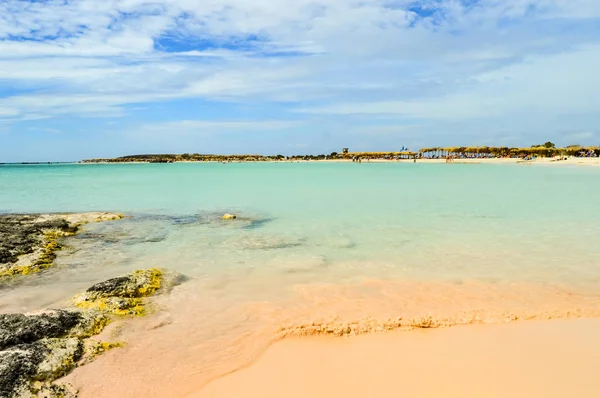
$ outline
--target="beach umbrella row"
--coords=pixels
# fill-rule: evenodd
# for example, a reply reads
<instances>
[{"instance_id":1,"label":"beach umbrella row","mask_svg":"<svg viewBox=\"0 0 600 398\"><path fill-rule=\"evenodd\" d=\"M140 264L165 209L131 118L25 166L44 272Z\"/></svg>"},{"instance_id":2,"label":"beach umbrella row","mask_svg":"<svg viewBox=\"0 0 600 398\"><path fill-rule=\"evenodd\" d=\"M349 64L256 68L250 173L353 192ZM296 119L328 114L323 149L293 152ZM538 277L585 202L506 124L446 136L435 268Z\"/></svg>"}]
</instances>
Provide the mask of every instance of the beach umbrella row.
<instances>
[{"instance_id":1,"label":"beach umbrella row","mask_svg":"<svg viewBox=\"0 0 600 398\"><path fill-rule=\"evenodd\" d=\"M561 155L575 156L584 153L593 153L600 154L600 147L588 146L572 146L564 148L549 148L542 146L538 146L526 148L510 147L503 146L499 147L477 146L470 146L468 147L434 147L422 148L420 151L421 154L427 154L444 156L452 154L475 155L480 154L498 156L525 155L536 155L546 157Z\"/></svg>"}]
</instances>

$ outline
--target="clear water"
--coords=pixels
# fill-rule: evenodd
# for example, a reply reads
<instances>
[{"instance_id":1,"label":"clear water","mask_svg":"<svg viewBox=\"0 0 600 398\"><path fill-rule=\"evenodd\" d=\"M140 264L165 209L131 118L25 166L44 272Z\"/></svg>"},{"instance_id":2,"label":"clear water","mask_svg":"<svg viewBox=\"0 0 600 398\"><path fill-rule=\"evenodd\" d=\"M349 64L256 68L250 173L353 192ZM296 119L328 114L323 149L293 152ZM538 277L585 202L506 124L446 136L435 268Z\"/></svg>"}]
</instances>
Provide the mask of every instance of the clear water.
<instances>
[{"instance_id":1,"label":"clear water","mask_svg":"<svg viewBox=\"0 0 600 398\"><path fill-rule=\"evenodd\" d=\"M6 212L74 212L98 210L121 212L135 217L118 224L91 226L94 231L120 231L130 239L106 244L112 250L96 260L100 267L114 256L122 256L125 263L156 263L195 275L228 272L265 272L269 269L312 272L311 277L340 280L368 277L483 278L531 279L545 281L597 282L600 275L598 238L600 234L600 169L589 167L572 168L478 165L294 163L290 164L236 163L230 164L181 164L0 166L0 210ZM261 221L255 225L238 227L221 223L203 224L195 221L231 211ZM303 275L284 276L289 284Z\"/></svg>"},{"instance_id":2,"label":"clear water","mask_svg":"<svg viewBox=\"0 0 600 398\"><path fill-rule=\"evenodd\" d=\"M120 221L91 224L78 236L68 240L69 249L60 254L56 268L0 294L0 311L22 311L67 304L69 297L96 282L133 270L153 266L170 268L190 276L191 280L162 301L178 331L158 332L148 326L147 341L163 342L161 354L169 358L173 335L204 341L193 354L189 351L179 353L196 358L194 372L206 371L212 365L198 358L208 358L215 364L242 355L239 351L223 353L237 337L249 335L278 316L273 311L251 319L237 310L250 304L284 302L308 287L325 285L348 286L370 281L405 281L459 284L474 282L487 284L526 283L538 286L569 286L574 292L600 294L600 168L408 163L310 163L153 164L0 166L0 212L59 212L116 211L132 217ZM327 299L310 301L303 296L303 313L317 314ZM222 222L219 217L228 211L253 221ZM364 314L370 289L360 291ZM393 291L406 304L409 297ZM335 302L339 305L341 292L337 290Z\"/></svg>"}]
</instances>

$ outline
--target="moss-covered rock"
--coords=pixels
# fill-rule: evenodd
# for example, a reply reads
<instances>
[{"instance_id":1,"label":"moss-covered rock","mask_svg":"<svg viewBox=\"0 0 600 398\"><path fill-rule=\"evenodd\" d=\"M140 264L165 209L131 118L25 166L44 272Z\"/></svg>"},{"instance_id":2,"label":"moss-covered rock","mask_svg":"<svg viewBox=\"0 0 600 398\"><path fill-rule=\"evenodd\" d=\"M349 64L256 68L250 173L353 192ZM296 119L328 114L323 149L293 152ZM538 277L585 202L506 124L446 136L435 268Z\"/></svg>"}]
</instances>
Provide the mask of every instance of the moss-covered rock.
<instances>
[{"instance_id":1,"label":"moss-covered rock","mask_svg":"<svg viewBox=\"0 0 600 398\"><path fill-rule=\"evenodd\" d=\"M83 344L80 339L73 338L69 339L43 339L30 344L24 344L16 345L0 352L0 397L29 397L37 395L42 391L46 392L46 396L60 397L60 395L48 395L52 392L57 393L61 390L66 391L66 388L50 388L51 382L67 373L75 367L77 362L83 354Z\"/></svg>"},{"instance_id":2,"label":"moss-covered rock","mask_svg":"<svg viewBox=\"0 0 600 398\"><path fill-rule=\"evenodd\" d=\"M59 249L58 238L64 236L68 236L77 232L77 226L72 225L63 219L53 219L40 221L38 217L30 215L0 215L0 276L4 277L16 274L28 274L47 267L55 258L55 252ZM19 257L30 255L25 261L19 262Z\"/></svg>"},{"instance_id":3,"label":"moss-covered rock","mask_svg":"<svg viewBox=\"0 0 600 398\"><path fill-rule=\"evenodd\" d=\"M13 314L0 314L0 350L16 345L32 343L44 338L53 338L66 336L70 334L76 327L81 325L84 320L84 316L79 311L53 310L44 313L35 315Z\"/></svg>"},{"instance_id":4,"label":"moss-covered rock","mask_svg":"<svg viewBox=\"0 0 600 398\"><path fill-rule=\"evenodd\" d=\"M59 338L55 339L47 339L39 341L46 347L47 351L43 361L39 363L33 379L39 381L52 381L65 375L75 367L78 360L82 357L84 350L84 345L82 340L78 338L70 338L64 339Z\"/></svg>"},{"instance_id":5,"label":"moss-covered rock","mask_svg":"<svg viewBox=\"0 0 600 398\"><path fill-rule=\"evenodd\" d=\"M75 235L78 231L80 226L89 222L121 219L122 215L111 213L81 213L79 214L0 214L0 281L5 281L11 277L19 275L27 275L39 272L52 266L56 256L56 252L62 248L61 239L65 237Z\"/></svg>"},{"instance_id":6,"label":"moss-covered rock","mask_svg":"<svg viewBox=\"0 0 600 398\"><path fill-rule=\"evenodd\" d=\"M52 381L66 374L76 366L84 351L84 338L94 335L102 331L109 319L103 314L64 310L53 310L38 314L0 314L0 397L29 397L33 396L48 397L63 397L76 396L66 386L52 385Z\"/></svg>"},{"instance_id":7,"label":"moss-covered rock","mask_svg":"<svg viewBox=\"0 0 600 398\"><path fill-rule=\"evenodd\" d=\"M35 373L38 365L42 362L47 352L42 344L36 342L32 344L20 345L15 346L0 352L0 396L5 397L11 397L23 395L29 390L28 384L31 378Z\"/></svg>"},{"instance_id":8,"label":"moss-covered rock","mask_svg":"<svg viewBox=\"0 0 600 398\"><path fill-rule=\"evenodd\" d=\"M122 347L126 344L121 341L111 342L89 339L85 342L84 351L84 355L83 359L85 363L91 362L98 356L114 348L118 348Z\"/></svg>"},{"instance_id":9,"label":"moss-covered rock","mask_svg":"<svg viewBox=\"0 0 600 398\"><path fill-rule=\"evenodd\" d=\"M117 315L142 315L146 313L146 304L143 298L155 294L159 289L167 290L181 281L182 275L155 268L135 271L125 276L115 278L96 284L83 293L75 296L73 300L76 306L83 309L89 309L98 311L102 313L111 313Z\"/></svg>"},{"instance_id":10,"label":"moss-covered rock","mask_svg":"<svg viewBox=\"0 0 600 398\"><path fill-rule=\"evenodd\" d=\"M161 291L167 291L173 286L184 280L182 275L170 271L151 268L133 272L122 277L115 278L96 284L75 298L75 304L84 310L52 310L37 314L0 314L0 397L26 397L69 398L76 397L77 393L66 386L53 384L54 380L65 375L78 365L84 364L110 349L123 346L123 342L108 342L88 339L90 337L99 334L110 321L113 315L143 315L146 311L145 298Z\"/></svg>"},{"instance_id":11,"label":"moss-covered rock","mask_svg":"<svg viewBox=\"0 0 600 398\"><path fill-rule=\"evenodd\" d=\"M39 398L77 398L79 392L70 385L58 384L51 384L39 382L34 382L31 386L30 394L25 397L30 398L32 393L33 395Z\"/></svg>"},{"instance_id":12,"label":"moss-covered rock","mask_svg":"<svg viewBox=\"0 0 600 398\"><path fill-rule=\"evenodd\" d=\"M100 333L109 321L106 315L96 312L84 312L64 310L53 310L38 314L27 315L21 314L0 314L0 397L29 397L33 396L55 398L76 397L76 392L71 391L68 387L51 384L54 380L66 374L76 367L84 354L85 338ZM95 356L108 348L118 347L121 343L103 343L99 346L93 343Z\"/></svg>"}]
</instances>

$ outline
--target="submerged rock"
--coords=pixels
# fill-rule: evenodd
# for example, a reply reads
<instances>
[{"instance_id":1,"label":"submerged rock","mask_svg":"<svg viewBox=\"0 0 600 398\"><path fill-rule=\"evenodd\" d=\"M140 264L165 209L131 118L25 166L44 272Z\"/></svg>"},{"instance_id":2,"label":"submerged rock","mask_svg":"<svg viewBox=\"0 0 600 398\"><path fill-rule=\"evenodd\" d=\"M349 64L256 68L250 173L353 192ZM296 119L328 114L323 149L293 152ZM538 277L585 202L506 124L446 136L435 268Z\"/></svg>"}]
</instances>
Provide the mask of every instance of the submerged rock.
<instances>
[{"instance_id":1,"label":"submerged rock","mask_svg":"<svg viewBox=\"0 0 600 398\"><path fill-rule=\"evenodd\" d=\"M244 222L242 226L243 229L251 229L249 230L257 229L269 223L275 219L272 218L246 218L242 220Z\"/></svg>"},{"instance_id":2,"label":"submerged rock","mask_svg":"<svg viewBox=\"0 0 600 398\"><path fill-rule=\"evenodd\" d=\"M153 268L149 269L135 271L125 276L114 278L94 285L83 293L74 297L73 301L77 307L85 309L93 309L105 313L111 313L117 315L142 315L146 312L145 304L142 298L150 296L156 293L159 289L167 290L184 280L182 275L170 271Z\"/></svg>"},{"instance_id":3,"label":"submerged rock","mask_svg":"<svg viewBox=\"0 0 600 398\"><path fill-rule=\"evenodd\" d=\"M28 215L0 215L0 274L22 273L25 266L19 264L15 266L10 265L17 263L21 256L40 251L37 257L32 259L30 266L35 266L37 262L43 262L51 257L53 250L59 249L57 245L48 246L53 242L52 237L76 233L77 227L71 225L63 219L48 220L39 222L37 217ZM47 258L41 259L43 253Z\"/></svg>"},{"instance_id":4,"label":"submerged rock","mask_svg":"<svg viewBox=\"0 0 600 398\"><path fill-rule=\"evenodd\" d=\"M246 234L248 235L237 236L228 240L223 243L226 247L235 249L248 250L263 250L286 249L301 246L305 243L305 239L300 238L273 236L266 235Z\"/></svg>"},{"instance_id":5,"label":"submerged rock","mask_svg":"<svg viewBox=\"0 0 600 398\"><path fill-rule=\"evenodd\" d=\"M52 214L40 215L0 214L0 281L15 275L25 275L38 272L50 267L56 257L56 252L62 248L60 238L73 235L77 233L81 225L92 222L120 219L122 215L110 213L83 213L79 214Z\"/></svg>"},{"instance_id":6,"label":"submerged rock","mask_svg":"<svg viewBox=\"0 0 600 398\"><path fill-rule=\"evenodd\" d=\"M231 212L227 212L223 213L219 212L200 212L195 217L195 224L201 224L216 227L221 227L225 226L243 229L256 229L274 220L272 218L266 218L259 215L255 215L251 214L241 215ZM231 221L233 220L237 221L233 223L225 223L222 221ZM192 222L187 224L193 224Z\"/></svg>"}]
</instances>

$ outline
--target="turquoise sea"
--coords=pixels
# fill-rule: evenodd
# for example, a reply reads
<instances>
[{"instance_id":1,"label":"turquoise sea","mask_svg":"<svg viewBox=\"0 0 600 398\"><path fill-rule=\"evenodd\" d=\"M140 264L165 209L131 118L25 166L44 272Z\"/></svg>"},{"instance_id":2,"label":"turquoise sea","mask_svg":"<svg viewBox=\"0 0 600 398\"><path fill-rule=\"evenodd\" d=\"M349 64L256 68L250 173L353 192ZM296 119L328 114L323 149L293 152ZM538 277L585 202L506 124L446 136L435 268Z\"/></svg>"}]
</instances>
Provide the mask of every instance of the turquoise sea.
<instances>
[{"instance_id":1,"label":"turquoise sea","mask_svg":"<svg viewBox=\"0 0 600 398\"><path fill-rule=\"evenodd\" d=\"M376 316L384 306L388 315L402 307L418 314L426 296L423 315L429 315L451 302L456 313L501 306L503 311L511 311L515 293L497 293L504 286L556 287L594 298L600 293L600 168L529 165L307 162L303 163L227 163L16 165L0 165L0 212L63 212L114 211L131 216L119 221L87 225L82 233L68 240L55 268L11 289L0 290L0 311L31 311L52 306L64 306L72 295L99 281L134 270L154 266L175 269L191 279L157 302L165 308L160 315L124 325L120 337L137 342L105 359L115 364L147 355L161 355L165 363L180 373L216 375L253 357L271 340L265 336L283 323L310 322L315 319ZM240 219L230 222L219 219L223 213L235 213ZM176 349L176 339L190 341L185 348ZM537 297L527 297L517 303L536 303ZM312 289L331 288L329 293L314 293ZM451 286L456 295L438 293ZM363 286L350 294L345 289L350 286ZM584 305L573 300L575 311ZM395 300L400 307L385 307ZM147 377L161 378L150 371Z\"/></svg>"}]
</instances>

